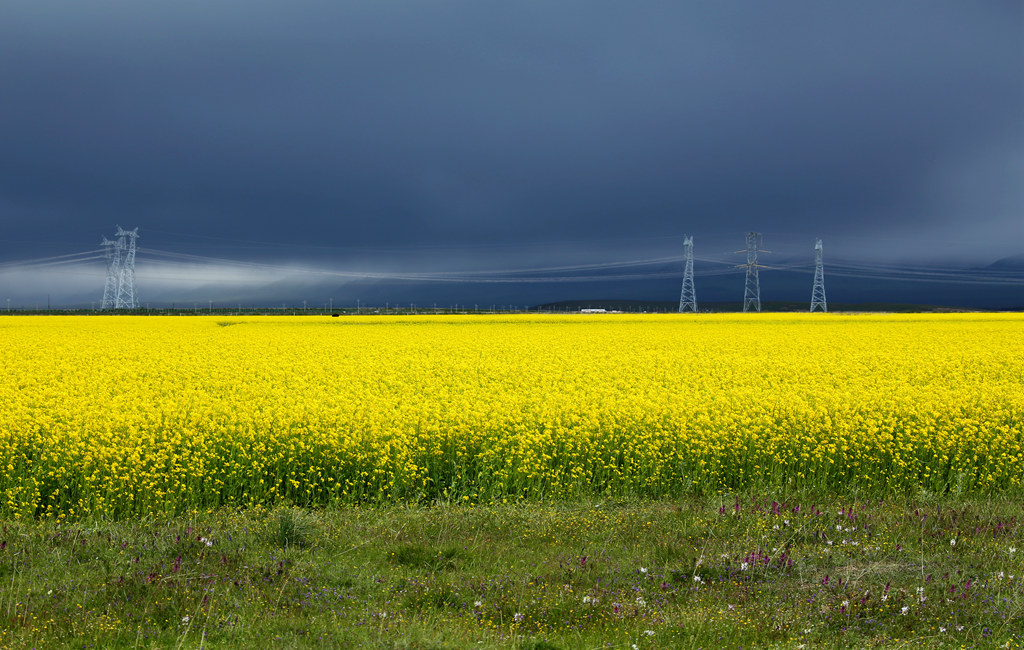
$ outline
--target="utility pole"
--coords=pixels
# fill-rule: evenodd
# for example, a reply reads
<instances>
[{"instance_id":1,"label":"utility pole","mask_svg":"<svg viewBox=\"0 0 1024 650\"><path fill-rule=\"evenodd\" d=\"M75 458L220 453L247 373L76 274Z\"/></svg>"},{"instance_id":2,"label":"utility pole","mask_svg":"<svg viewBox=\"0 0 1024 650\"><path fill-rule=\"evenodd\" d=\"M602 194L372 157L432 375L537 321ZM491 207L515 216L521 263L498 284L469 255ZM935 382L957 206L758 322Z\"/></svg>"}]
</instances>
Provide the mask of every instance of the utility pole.
<instances>
[{"instance_id":1,"label":"utility pole","mask_svg":"<svg viewBox=\"0 0 1024 650\"><path fill-rule=\"evenodd\" d=\"M814 250L815 252L815 271L810 308L810 312L814 312L817 308L823 312L827 312L827 305L824 285L823 268L823 251L820 237L816 242Z\"/></svg>"},{"instance_id":2,"label":"utility pole","mask_svg":"<svg viewBox=\"0 0 1024 650\"><path fill-rule=\"evenodd\" d=\"M748 232L746 239L747 247L745 251L736 251L740 253L746 252L747 258L747 263L739 267L746 267L746 274L743 307L743 312L747 312L752 309L757 312L761 312L761 306L758 271L759 267L757 256L758 252L770 252L759 249L763 241L761 233L755 232Z\"/></svg>"},{"instance_id":3,"label":"utility pole","mask_svg":"<svg viewBox=\"0 0 1024 650\"><path fill-rule=\"evenodd\" d=\"M693 276L693 240L692 236L686 236L684 240L685 267L678 312L682 313L688 311L696 313L698 310L695 296L695 292Z\"/></svg>"}]
</instances>

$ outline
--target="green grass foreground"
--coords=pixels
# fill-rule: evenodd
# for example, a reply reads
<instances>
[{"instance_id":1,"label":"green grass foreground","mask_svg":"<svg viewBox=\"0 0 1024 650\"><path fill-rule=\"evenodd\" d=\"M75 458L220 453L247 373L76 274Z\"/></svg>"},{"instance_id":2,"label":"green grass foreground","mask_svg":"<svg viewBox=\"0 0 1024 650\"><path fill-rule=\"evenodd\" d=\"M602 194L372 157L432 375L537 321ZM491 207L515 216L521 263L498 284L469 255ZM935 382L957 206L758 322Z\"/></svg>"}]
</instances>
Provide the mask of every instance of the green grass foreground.
<instances>
[{"instance_id":1,"label":"green grass foreground","mask_svg":"<svg viewBox=\"0 0 1024 650\"><path fill-rule=\"evenodd\" d=\"M614 501L562 504L356 507L316 511L293 508L195 513L171 519L67 523L10 520L0 525L0 644L6 647L166 647L497 648L1008 647L1024 646L1024 506L1019 495L976 499L940 497L883 501L821 495L767 496L747 494L668 501Z\"/></svg>"}]
</instances>

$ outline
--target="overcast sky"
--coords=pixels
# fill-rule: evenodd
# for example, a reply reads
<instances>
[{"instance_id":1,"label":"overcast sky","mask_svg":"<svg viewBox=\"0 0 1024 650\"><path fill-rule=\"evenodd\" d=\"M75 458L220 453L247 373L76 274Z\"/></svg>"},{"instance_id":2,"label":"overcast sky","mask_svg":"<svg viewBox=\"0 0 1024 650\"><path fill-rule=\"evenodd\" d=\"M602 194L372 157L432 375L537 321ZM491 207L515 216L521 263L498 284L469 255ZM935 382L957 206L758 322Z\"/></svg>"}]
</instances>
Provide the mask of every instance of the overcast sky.
<instances>
[{"instance_id":1,"label":"overcast sky","mask_svg":"<svg viewBox=\"0 0 1024 650\"><path fill-rule=\"evenodd\" d=\"M208 2L0 0L0 265L0 293L15 294L40 274L13 273L14 261L91 250L118 225L140 228L139 272L163 291L216 284L214 269L226 283L288 281L274 269L294 266L392 273L543 267L678 256L683 234L694 235L697 254L720 258L742 247L745 231L760 230L777 260L807 254L819 236L832 257L878 262L985 264L1024 252L1024 2L719 2L255 1ZM207 259L199 281L193 261L160 252L266 263L257 275ZM102 283L103 262L89 263Z\"/></svg>"}]
</instances>

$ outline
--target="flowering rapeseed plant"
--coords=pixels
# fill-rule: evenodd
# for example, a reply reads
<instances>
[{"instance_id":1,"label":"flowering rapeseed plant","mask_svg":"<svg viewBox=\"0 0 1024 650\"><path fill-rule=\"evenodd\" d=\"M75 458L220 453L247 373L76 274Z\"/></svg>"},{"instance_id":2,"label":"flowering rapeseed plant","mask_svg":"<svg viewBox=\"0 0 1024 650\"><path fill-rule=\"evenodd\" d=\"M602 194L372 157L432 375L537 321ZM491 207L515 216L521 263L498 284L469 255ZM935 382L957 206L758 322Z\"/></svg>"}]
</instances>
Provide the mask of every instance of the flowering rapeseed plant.
<instances>
[{"instance_id":1,"label":"flowering rapeseed plant","mask_svg":"<svg viewBox=\"0 0 1024 650\"><path fill-rule=\"evenodd\" d=\"M13 317L4 319L0 388L0 516L76 517L98 513L120 517L229 505L451 500L477 502L592 495L664 495L737 489L757 485L891 492L987 492L1019 488L1024 480L1024 390L1024 316L1013 314L898 315L711 315L330 318L294 317Z\"/></svg>"}]
</instances>

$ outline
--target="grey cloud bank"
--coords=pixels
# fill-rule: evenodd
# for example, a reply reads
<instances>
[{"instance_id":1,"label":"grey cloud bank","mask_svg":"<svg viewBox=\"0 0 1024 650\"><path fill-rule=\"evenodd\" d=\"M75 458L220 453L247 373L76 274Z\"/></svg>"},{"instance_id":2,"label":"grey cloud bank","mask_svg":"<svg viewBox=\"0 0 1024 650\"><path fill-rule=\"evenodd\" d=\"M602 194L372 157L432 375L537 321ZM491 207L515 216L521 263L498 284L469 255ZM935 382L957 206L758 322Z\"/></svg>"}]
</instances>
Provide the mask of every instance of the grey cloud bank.
<instances>
[{"instance_id":1,"label":"grey cloud bank","mask_svg":"<svg viewBox=\"0 0 1024 650\"><path fill-rule=\"evenodd\" d=\"M142 247L227 260L418 272L539 266L652 258L677 254L683 233L695 234L698 254L737 250L747 229L763 231L781 259L809 247L816 235L826 239L826 258L980 266L1024 252L1024 6L1019 3L715 3L268 3L6 2L0 6L0 235L6 245L0 263L91 249L116 224L142 227ZM525 285L501 290L525 302L581 297ZM662 296L672 282L654 278L622 290ZM431 300L422 282L385 289Z\"/></svg>"}]
</instances>

